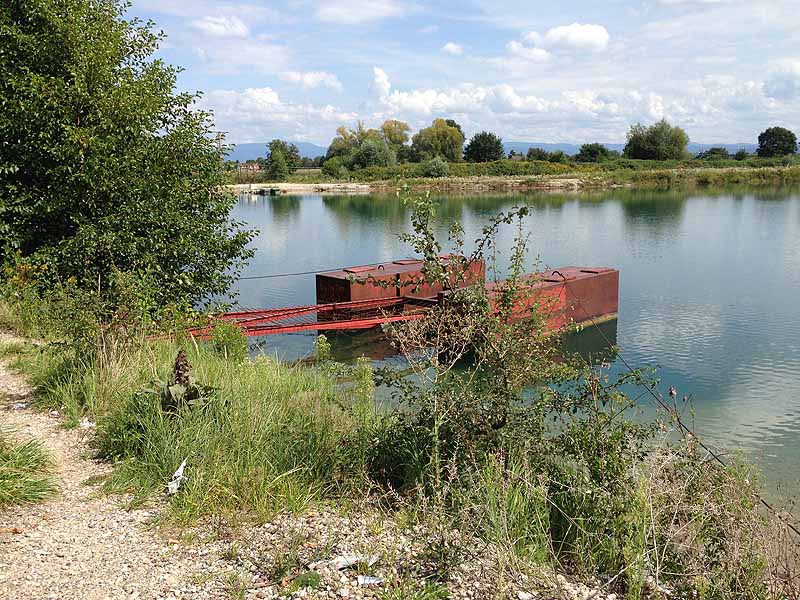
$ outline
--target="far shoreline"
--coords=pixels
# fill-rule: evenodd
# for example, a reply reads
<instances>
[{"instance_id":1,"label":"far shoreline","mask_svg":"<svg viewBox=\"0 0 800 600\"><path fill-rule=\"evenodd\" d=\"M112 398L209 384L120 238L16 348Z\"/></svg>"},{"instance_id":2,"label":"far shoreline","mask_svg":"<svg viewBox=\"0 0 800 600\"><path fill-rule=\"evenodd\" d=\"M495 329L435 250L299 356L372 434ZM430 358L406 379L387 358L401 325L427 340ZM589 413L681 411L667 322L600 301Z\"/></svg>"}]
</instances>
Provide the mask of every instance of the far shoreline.
<instances>
[{"instance_id":1,"label":"far shoreline","mask_svg":"<svg viewBox=\"0 0 800 600\"><path fill-rule=\"evenodd\" d=\"M704 188L729 186L780 187L800 184L800 166L782 167L740 167L718 168L664 169L645 170L630 172L603 172L526 176L487 176L397 179L363 182L345 181L289 182L265 182L230 184L225 187L235 193L269 194L271 189L282 195L314 195L318 194L361 195L394 193L400 187L407 186L413 192L471 193L504 192L560 192L597 191L619 189L663 190Z\"/></svg>"}]
</instances>

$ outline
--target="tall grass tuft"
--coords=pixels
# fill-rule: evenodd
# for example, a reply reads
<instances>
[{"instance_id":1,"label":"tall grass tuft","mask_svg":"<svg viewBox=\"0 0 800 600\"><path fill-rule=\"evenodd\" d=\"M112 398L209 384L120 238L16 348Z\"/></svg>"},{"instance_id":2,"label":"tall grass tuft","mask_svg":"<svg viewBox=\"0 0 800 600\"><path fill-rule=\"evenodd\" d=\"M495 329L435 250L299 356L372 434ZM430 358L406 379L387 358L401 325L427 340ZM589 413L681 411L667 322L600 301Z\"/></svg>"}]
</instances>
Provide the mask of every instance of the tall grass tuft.
<instances>
[{"instance_id":1,"label":"tall grass tuft","mask_svg":"<svg viewBox=\"0 0 800 600\"><path fill-rule=\"evenodd\" d=\"M20 442L14 438L11 431L7 429L0 428L0 509L13 505L39 502L53 495L56 489L51 476L52 461L48 454L41 444L35 440Z\"/></svg>"}]
</instances>

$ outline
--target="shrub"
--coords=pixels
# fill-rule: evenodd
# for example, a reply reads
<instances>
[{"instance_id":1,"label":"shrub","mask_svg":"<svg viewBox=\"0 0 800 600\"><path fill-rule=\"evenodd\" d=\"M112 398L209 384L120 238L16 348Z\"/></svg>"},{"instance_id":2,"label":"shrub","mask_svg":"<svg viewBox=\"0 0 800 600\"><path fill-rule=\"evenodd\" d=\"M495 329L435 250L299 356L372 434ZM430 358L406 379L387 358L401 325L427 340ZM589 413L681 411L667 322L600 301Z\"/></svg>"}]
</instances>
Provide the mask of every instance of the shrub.
<instances>
[{"instance_id":1,"label":"shrub","mask_svg":"<svg viewBox=\"0 0 800 600\"><path fill-rule=\"evenodd\" d=\"M228 321L220 320L215 323L211 331L211 342L213 350L226 358L235 362L242 362L249 356L249 344L248 339L241 329L234 324Z\"/></svg>"},{"instance_id":2,"label":"shrub","mask_svg":"<svg viewBox=\"0 0 800 600\"><path fill-rule=\"evenodd\" d=\"M346 178L348 175L348 160L340 156L336 156L326 160L322 166L322 173L331 178Z\"/></svg>"},{"instance_id":3,"label":"shrub","mask_svg":"<svg viewBox=\"0 0 800 600\"><path fill-rule=\"evenodd\" d=\"M370 138L363 141L357 149L352 153L352 168L362 168L378 166L388 166L396 164L396 155L384 139L372 139Z\"/></svg>"},{"instance_id":4,"label":"shrub","mask_svg":"<svg viewBox=\"0 0 800 600\"><path fill-rule=\"evenodd\" d=\"M447 177L449 173L449 163L442 158L437 156L430 160L423 163L421 172L424 177L436 178Z\"/></svg>"}]
</instances>

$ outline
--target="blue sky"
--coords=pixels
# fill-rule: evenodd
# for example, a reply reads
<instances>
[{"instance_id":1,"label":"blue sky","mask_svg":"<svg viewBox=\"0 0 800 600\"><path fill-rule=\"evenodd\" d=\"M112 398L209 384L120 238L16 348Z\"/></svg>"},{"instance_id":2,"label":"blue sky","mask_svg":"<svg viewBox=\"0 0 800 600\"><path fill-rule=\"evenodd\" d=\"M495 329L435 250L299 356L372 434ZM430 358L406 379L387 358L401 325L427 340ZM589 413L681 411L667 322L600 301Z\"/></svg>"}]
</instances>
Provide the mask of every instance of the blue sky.
<instances>
[{"instance_id":1,"label":"blue sky","mask_svg":"<svg viewBox=\"0 0 800 600\"><path fill-rule=\"evenodd\" d=\"M153 19L168 35L160 54L169 62L186 68L179 80L180 89L204 91L200 106L213 110L218 128L227 132L231 143L259 142L278 137L327 145L338 125L354 125L358 119L373 127L389 117L405 120L416 129L439 117L455 117L469 134L484 129L494 130L507 141L566 142L622 142L631 122L651 122L664 117L685 128L694 142L752 142L767 125L783 125L800 133L800 1L791 0L564 0L560 2L493 0L419 2L412 0L289 0L232 2L209 0L135 0L130 14Z\"/></svg>"}]
</instances>

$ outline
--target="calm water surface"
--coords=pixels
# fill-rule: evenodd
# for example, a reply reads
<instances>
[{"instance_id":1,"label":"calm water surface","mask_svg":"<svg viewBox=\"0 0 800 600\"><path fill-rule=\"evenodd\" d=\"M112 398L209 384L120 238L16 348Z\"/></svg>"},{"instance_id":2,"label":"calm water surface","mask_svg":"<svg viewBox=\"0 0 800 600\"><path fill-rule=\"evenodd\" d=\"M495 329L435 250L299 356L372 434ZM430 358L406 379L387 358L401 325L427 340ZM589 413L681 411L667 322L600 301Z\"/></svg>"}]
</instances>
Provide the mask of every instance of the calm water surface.
<instances>
[{"instance_id":1,"label":"calm water surface","mask_svg":"<svg viewBox=\"0 0 800 600\"><path fill-rule=\"evenodd\" d=\"M531 269L538 266L590 265L617 267L621 272L619 321L605 330L616 341L627 361L635 366L658 366L663 389L671 385L694 399L696 429L704 438L728 447L741 447L760 464L768 480L794 486L800 477L800 193L790 191L745 193L645 193L615 192L587 195L530 195L491 197L445 197L440 199L442 240L448 223L458 219L465 227L467 241L477 238L488 217L522 203L531 207L527 225L532 241ZM396 198L364 197L264 197L241 195L234 216L261 231L254 243L257 253L244 276L319 270L391 260L412 255L398 239L398 234L408 230L408 211ZM292 277L242 281L237 286L242 305L270 307L315 303L314 275ZM374 333L340 336L334 347L344 359L364 353L383 359L388 351ZM309 353L314 333L264 338L264 348L287 359ZM586 331L572 342L585 349L598 350L604 345L597 332ZM500 247L510 248L514 232L510 229L501 236Z\"/></svg>"}]
</instances>

